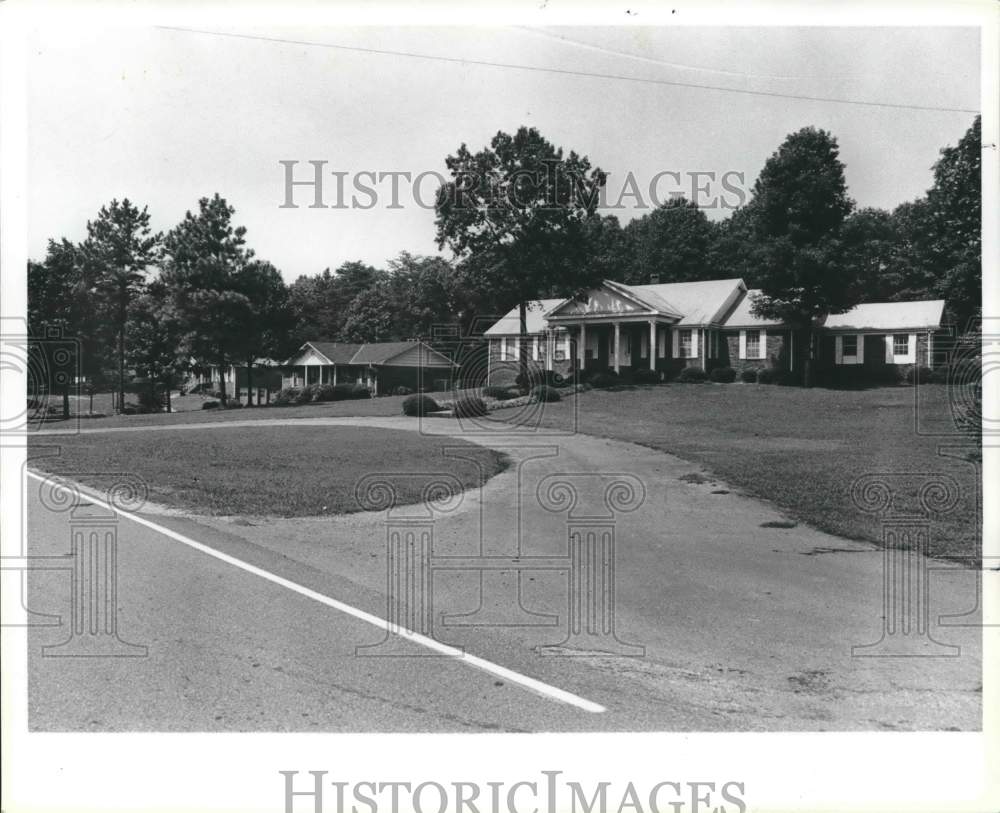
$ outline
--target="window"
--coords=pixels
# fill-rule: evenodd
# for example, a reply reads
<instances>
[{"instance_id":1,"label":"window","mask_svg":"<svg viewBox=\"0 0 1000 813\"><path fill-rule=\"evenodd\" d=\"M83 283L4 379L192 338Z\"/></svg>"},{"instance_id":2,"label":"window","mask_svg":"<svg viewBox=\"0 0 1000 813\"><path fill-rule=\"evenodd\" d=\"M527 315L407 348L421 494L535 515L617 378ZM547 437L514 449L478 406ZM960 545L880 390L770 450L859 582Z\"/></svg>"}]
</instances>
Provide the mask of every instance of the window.
<instances>
[{"instance_id":1,"label":"window","mask_svg":"<svg viewBox=\"0 0 1000 813\"><path fill-rule=\"evenodd\" d=\"M886 348L886 354L885 363L890 364L913 364L916 360L916 334L889 334L885 336Z\"/></svg>"},{"instance_id":2,"label":"window","mask_svg":"<svg viewBox=\"0 0 1000 813\"><path fill-rule=\"evenodd\" d=\"M746 333L746 357L753 359L760 357L760 344L761 338L759 330L748 330Z\"/></svg>"},{"instance_id":3,"label":"window","mask_svg":"<svg viewBox=\"0 0 1000 813\"><path fill-rule=\"evenodd\" d=\"M680 357L687 358L692 356L692 329L684 329L679 331L679 339Z\"/></svg>"},{"instance_id":4,"label":"window","mask_svg":"<svg viewBox=\"0 0 1000 813\"><path fill-rule=\"evenodd\" d=\"M835 365L861 365L865 363L864 357L865 351L865 337L861 334L850 334L846 335L836 335L835 340Z\"/></svg>"}]
</instances>

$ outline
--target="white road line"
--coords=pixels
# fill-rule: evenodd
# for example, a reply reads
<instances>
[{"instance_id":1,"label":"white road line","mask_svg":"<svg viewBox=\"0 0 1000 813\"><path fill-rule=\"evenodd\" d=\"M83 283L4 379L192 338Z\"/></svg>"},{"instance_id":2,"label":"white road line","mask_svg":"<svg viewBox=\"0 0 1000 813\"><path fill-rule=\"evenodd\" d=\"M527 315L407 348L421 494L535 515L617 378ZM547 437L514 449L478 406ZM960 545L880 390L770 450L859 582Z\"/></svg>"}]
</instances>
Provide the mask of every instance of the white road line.
<instances>
[{"instance_id":1,"label":"white road line","mask_svg":"<svg viewBox=\"0 0 1000 813\"><path fill-rule=\"evenodd\" d=\"M563 702L591 713L603 713L607 708L575 694L514 671L488 660L466 653L461 650L403 627L390 627L387 620L325 595L217 550L133 513L121 509L93 496L87 488L86 498L95 504L205 554L353 617L384 630L389 630L403 638L523 687L547 698ZM72 493L71 489L29 470L27 475L56 489Z\"/></svg>"}]
</instances>

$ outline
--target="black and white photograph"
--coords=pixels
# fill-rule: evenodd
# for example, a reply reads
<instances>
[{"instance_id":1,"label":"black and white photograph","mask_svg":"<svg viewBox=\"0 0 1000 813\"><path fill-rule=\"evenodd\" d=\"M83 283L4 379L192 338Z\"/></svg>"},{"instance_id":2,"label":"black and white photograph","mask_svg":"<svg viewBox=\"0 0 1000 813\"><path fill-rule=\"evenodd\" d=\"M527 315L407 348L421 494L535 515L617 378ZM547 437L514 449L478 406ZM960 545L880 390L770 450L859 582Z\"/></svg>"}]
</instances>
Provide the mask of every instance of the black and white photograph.
<instances>
[{"instance_id":1,"label":"black and white photograph","mask_svg":"<svg viewBox=\"0 0 1000 813\"><path fill-rule=\"evenodd\" d=\"M0 186L5 810L147 809L508 813L539 811L995 810L1000 802L996 668L1000 642L1000 547L995 514L1000 316L997 306L997 6L988 3L888 5L841 19L832 7L638 6L560 6L547 0L482 12L457 7L221 5L0 4Z\"/></svg>"}]
</instances>

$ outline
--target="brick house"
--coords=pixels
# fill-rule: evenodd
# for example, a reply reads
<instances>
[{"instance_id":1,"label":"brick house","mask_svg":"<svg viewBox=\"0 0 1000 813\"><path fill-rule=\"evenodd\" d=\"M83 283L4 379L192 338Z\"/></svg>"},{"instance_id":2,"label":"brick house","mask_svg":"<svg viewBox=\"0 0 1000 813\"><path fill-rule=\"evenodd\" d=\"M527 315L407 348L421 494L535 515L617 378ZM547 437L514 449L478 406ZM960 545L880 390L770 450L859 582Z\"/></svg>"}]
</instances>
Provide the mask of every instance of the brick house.
<instances>
[{"instance_id":1,"label":"brick house","mask_svg":"<svg viewBox=\"0 0 1000 813\"><path fill-rule=\"evenodd\" d=\"M450 359L420 341L365 343L316 342L307 342L283 366L282 386L299 388L313 384L334 384L343 383L362 384L369 387L374 395L387 394L397 387L406 387L412 390L446 390L450 385L455 366Z\"/></svg>"},{"instance_id":2,"label":"brick house","mask_svg":"<svg viewBox=\"0 0 1000 813\"><path fill-rule=\"evenodd\" d=\"M731 279L633 286L609 280L575 298L542 300L530 304L527 315L528 358L532 367L565 375L573 370L612 370L624 373L646 368L667 379L686 366L777 369L794 372L800 369L808 349L786 324L752 315L751 306L755 293L740 279ZM814 355L817 369L838 370L846 376L873 371L901 377L914 365L933 367L935 334L940 331L944 301L932 301L862 304L845 313L823 317L816 325L817 343ZM517 373L520 345L518 308L513 309L484 332L489 342L489 384L511 383Z\"/></svg>"}]
</instances>

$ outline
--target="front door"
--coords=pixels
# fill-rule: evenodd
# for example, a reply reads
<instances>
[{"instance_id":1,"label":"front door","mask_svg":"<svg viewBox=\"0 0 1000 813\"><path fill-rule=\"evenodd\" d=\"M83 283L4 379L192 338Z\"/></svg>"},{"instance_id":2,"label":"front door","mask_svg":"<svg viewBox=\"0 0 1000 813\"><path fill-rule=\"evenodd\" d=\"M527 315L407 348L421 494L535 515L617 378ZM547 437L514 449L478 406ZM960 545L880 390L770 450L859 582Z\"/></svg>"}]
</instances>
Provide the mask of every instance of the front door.
<instances>
[{"instance_id":1,"label":"front door","mask_svg":"<svg viewBox=\"0 0 1000 813\"><path fill-rule=\"evenodd\" d=\"M622 331L620 336L621 346L621 366L628 367L632 366L632 334Z\"/></svg>"}]
</instances>

